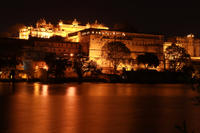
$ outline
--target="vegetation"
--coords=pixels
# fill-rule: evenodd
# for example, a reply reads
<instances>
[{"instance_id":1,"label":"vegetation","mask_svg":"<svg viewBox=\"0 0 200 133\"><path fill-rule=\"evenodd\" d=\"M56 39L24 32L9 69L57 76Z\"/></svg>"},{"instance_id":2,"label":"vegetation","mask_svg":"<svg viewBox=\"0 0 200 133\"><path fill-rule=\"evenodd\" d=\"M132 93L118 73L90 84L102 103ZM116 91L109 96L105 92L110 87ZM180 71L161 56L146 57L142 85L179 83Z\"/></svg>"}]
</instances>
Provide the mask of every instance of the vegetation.
<instances>
[{"instance_id":1,"label":"vegetation","mask_svg":"<svg viewBox=\"0 0 200 133\"><path fill-rule=\"evenodd\" d=\"M1 44L0 53L0 69L5 68L16 69L16 66L20 64L21 62L22 64L22 56L21 45L17 45L13 44L11 45L5 44Z\"/></svg>"},{"instance_id":2,"label":"vegetation","mask_svg":"<svg viewBox=\"0 0 200 133\"><path fill-rule=\"evenodd\" d=\"M146 69L150 67L155 67L159 66L159 60L157 56L155 54L151 53L146 53L143 55L139 55L136 59L138 64L145 64L143 65L147 68Z\"/></svg>"},{"instance_id":3,"label":"vegetation","mask_svg":"<svg viewBox=\"0 0 200 133\"><path fill-rule=\"evenodd\" d=\"M68 61L68 60L56 57L56 55L54 54L50 54L45 57L45 61L48 66L48 73L50 77L50 74L52 78L53 77L57 79L61 79L64 78L65 74L64 72L65 72L67 66L70 65Z\"/></svg>"},{"instance_id":4,"label":"vegetation","mask_svg":"<svg viewBox=\"0 0 200 133\"><path fill-rule=\"evenodd\" d=\"M10 79L13 81L15 81L15 74L17 69L17 65L22 64L22 62L21 58L15 55L11 55L13 56L6 56L8 57L4 56L0 56L0 72L3 68L5 71L8 70L10 71L9 78Z\"/></svg>"},{"instance_id":5,"label":"vegetation","mask_svg":"<svg viewBox=\"0 0 200 133\"><path fill-rule=\"evenodd\" d=\"M105 44L102 48L102 57L111 62L114 68L114 71L116 71L118 66L120 63L124 63L126 60L130 60L131 58L131 54L130 50L126 47L126 45L121 42L115 41L117 42L112 42Z\"/></svg>"},{"instance_id":6,"label":"vegetation","mask_svg":"<svg viewBox=\"0 0 200 133\"><path fill-rule=\"evenodd\" d=\"M165 54L165 59L169 64L169 69L172 71L182 71L184 67L186 67L190 65L190 56L186 51L185 49L174 44L170 45L172 46L167 47Z\"/></svg>"},{"instance_id":7,"label":"vegetation","mask_svg":"<svg viewBox=\"0 0 200 133\"><path fill-rule=\"evenodd\" d=\"M80 80L81 79L82 79L84 73L89 72L91 72L91 75L94 75L96 73L100 73L100 71L97 67L97 63L91 60L89 60L86 58L81 57L77 58L74 62L74 67L75 71L77 74Z\"/></svg>"}]
</instances>

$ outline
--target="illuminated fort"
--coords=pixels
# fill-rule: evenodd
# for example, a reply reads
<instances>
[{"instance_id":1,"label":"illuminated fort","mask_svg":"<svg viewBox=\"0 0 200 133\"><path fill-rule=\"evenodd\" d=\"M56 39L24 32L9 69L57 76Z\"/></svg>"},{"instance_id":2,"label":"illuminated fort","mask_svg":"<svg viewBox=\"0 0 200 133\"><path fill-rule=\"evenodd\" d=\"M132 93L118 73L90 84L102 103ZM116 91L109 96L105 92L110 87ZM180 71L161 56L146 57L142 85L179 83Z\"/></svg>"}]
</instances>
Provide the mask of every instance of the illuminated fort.
<instances>
[{"instance_id":1,"label":"illuminated fort","mask_svg":"<svg viewBox=\"0 0 200 133\"><path fill-rule=\"evenodd\" d=\"M164 40L162 35L140 34L142 33L131 33L116 31L111 30L91 29L84 29L86 30L79 31L68 35L70 40L75 41L79 41L81 45L86 46L87 46L88 51L88 55L90 59L95 61L103 67L112 67L112 63L108 61L102 57L102 47L107 44L113 42L120 42L124 44L130 50L131 54L131 58L136 61L137 56L146 53L153 53L158 56L161 61L162 59L163 45L163 40ZM119 69L124 67L130 70L130 69L134 68L134 65L136 65L136 62L133 64L124 63L119 65Z\"/></svg>"},{"instance_id":2,"label":"illuminated fort","mask_svg":"<svg viewBox=\"0 0 200 133\"><path fill-rule=\"evenodd\" d=\"M112 30L108 27L107 27L102 24L100 24L96 21L92 24L87 23L86 25L81 25L75 18L71 24L65 24L61 21L55 26L50 23L47 23L43 18L37 22L35 27L30 26L20 29L19 34L19 39L24 39L28 41L29 37L44 38L48 39L54 36L60 36L66 39L64 42L56 42L34 41L35 45L34 49L37 49L37 51L55 53L59 56L73 55L77 55L80 51L78 50L79 46L83 49L81 52L91 60L95 61L101 67L105 68L109 68L113 67L111 62L107 60L102 57L102 47L107 44L113 42L120 42L124 44L131 52L131 58L136 61L137 56L146 53L152 53L156 55L159 59L161 64L160 67L163 67L163 52L165 52L165 49L173 43L186 49L186 50L190 55L192 60L200 60L200 39L196 39L192 33L184 37L174 37L166 39L168 41L164 41L164 35L158 35L138 33L132 33L120 31ZM119 65L119 69L125 67L130 70L130 69L138 67L136 62L131 64L129 63L124 63Z\"/></svg>"},{"instance_id":3,"label":"illuminated fort","mask_svg":"<svg viewBox=\"0 0 200 133\"><path fill-rule=\"evenodd\" d=\"M195 38L192 34L184 37L180 37L166 38L162 35L138 33L127 32L119 30L114 30L101 24L96 21L92 24L81 25L76 19L70 24L65 24L62 20L56 25L49 23L42 19L37 22L35 26L26 26L19 30L19 39L13 38L0 38L0 43L7 46L11 49L10 52L11 56L13 53L13 46L15 52L21 53L20 57L23 61L23 65L19 66L20 70L24 70L30 73L42 69L48 70L49 66L48 67L45 61L45 56L53 54L58 58L67 59L73 62L80 57L82 57L91 61L95 61L100 69L101 67L103 73L113 73L113 68L115 67L112 62L104 57L103 53L108 51L103 48L109 44L116 44L119 42L125 46L130 52L130 57L126 58L122 57L120 63L117 67L117 70L122 70L124 67L127 70L136 70L140 69L140 65L137 61L137 57L146 53L151 53L157 56L160 62L159 66L155 68L153 66L149 69L163 70L167 67L165 58L164 53L167 47L174 43L179 46L184 47L190 55L192 60L199 62L200 60L200 39ZM8 48L7 50L4 50L6 57L9 52ZM142 64L144 69L146 64ZM36 75L37 78L41 76Z\"/></svg>"},{"instance_id":4,"label":"illuminated fort","mask_svg":"<svg viewBox=\"0 0 200 133\"><path fill-rule=\"evenodd\" d=\"M70 47L76 43L80 45L82 49L82 53L90 58L88 59L95 61L100 67L107 68L111 68L113 67L111 62L103 58L101 54L102 52L102 47L107 44L111 42L117 41L123 43L131 52L131 58L135 61L137 56L146 53L153 53L158 56L160 60L162 60L163 46L164 40L164 36L160 35L145 34L139 33L133 33L111 30L107 27L102 24L99 24L96 20L94 24L79 25L79 23L76 19L70 24L64 24L61 20L55 27L50 23L46 23L46 21L42 19L37 22L35 28L31 26L29 27L25 27L19 31L19 39L29 39L29 37L46 38L50 38L54 36L59 36L64 37L67 44L71 43ZM60 56L72 54L77 55L77 52L73 53L74 50L66 49L66 47L62 47L65 45L57 42L47 44L46 42L40 42L36 41L35 44L35 48L46 52L46 51L53 52ZM136 63L130 64L122 63L124 64L120 64L118 68L121 70L123 66L129 70L135 67Z\"/></svg>"},{"instance_id":5,"label":"illuminated fort","mask_svg":"<svg viewBox=\"0 0 200 133\"><path fill-rule=\"evenodd\" d=\"M103 25L98 23L97 20L96 20L94 24L89 24L89 23L84 26L83 25L79 25L79 23L75 18L74 21L73 20L72 24L64 24L63 21L61 21L55 26L54 27L51 23L47 23L43 18L36 23L36 27L28 26L30 27L25 27L21 29L20 28L19 34L19 38L22 39L29 39L29 36L33 37L44 38L49 38L55 36L67 37L69 33L77 32L78 31L91 28L102 29L108 29L108 27L106 27Z\"/></svg>"}]
</instances>

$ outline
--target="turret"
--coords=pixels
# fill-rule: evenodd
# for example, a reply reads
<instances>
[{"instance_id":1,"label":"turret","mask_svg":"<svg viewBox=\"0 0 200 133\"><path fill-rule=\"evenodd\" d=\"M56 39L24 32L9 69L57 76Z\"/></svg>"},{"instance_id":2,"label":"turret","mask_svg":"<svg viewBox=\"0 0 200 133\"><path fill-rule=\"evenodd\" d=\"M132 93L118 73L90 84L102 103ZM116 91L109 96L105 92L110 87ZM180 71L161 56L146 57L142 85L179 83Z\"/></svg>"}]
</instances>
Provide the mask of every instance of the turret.
<instances>
[{"instance_id":1,"label":"turret","mask_svg":"<svg viewBox=\"0 0 200 133\"><path fill-rule=\"evenodd\" d=\"M75 18L74 21L72 23L73 26L78 26L78 22Z\"/></svg>"}]
</instances>

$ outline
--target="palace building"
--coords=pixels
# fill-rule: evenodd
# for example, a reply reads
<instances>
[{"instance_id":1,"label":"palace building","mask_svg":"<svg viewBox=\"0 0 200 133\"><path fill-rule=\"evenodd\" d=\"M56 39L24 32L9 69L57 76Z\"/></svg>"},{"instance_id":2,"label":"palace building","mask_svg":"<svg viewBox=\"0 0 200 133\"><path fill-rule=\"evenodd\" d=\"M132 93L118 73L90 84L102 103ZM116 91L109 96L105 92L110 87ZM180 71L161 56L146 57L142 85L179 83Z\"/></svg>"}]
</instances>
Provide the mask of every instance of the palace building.
<instances>
[{"instance_id":1,"label":"palace building","mask_svg":"<svg viewBox=\"0 0 200 133\"><path fill-rule=\"evenodd\" d=\"M61 20L56 27L50 23L46 23L46 20L41 20L36 23L36 27L26 27L20 30L19 35L19 39L29 39L29 37L46 38L50 38L54 36L59 36L64 37L72 46L78 43L81 47L81 51L84 55L88 56L90 60L96 61L99 66L105 68L113 67L111 63L107 60L102 57L102 47L108 43L117 41L123 43L131 52L131 58L135 61L137 56L146 53L153 53L158 56L160 60L162 60L163 50L164 36L160 35L145 34L139 33L131 33L119 31L111 30L107 27L102 24L99 24L96 20L94 24L93 24L79 25L79 23L76 19L70 24L64 24ZM42 42L38 43L41 50L45 48L45 51L49 51L53 52L54 46L52 49L51 43L46 43ZM133 68L133 64L120 64L119 69L125 67L129 70ZM59 51L62 53L61 51L66 51L64 49ZM65 49L69 52L70 49ZM58 50L57 52L56 54L58 54Z\"/></svg>"},{"instance_id":2,"label":"palace building","mask_svg":"<svg viewBox=\"0 0 200 133\"><path fill-rule=\"evenodd\" d=\"M137 62L137 57L146 53L151 53L157 56L161 64L156 68L151 69L163 70L167 68L164 53L167 47L172 45L173 43L186 49L186 51L190 54L192 61L196 63L198 68L200 68L199 62L200 60L200 39L195 38L193 34L183 37L175 37L166 39L163 35L146 34L142 33L137 33L125 32L117 30L113 30L101 24L96 21L92 24L81 25L76 19L70 24L65 24L62 20L56 25L49 23L42 19L37 22L35 27L29 26L23 28L19 30L19 39L13 38L0 38L1 48L1 54L7 57L11 57L16 54L23 60L23 64L19 65L19 71L23 70L26 72L30 73L30 72L42 69L48 70L48 67L45 61L45 57L48 57L48 55L56 55L56 58L61 58L67 59L73 62L79 57L83 57L97 63L98 67L102 68L102 72L109 73L113 73L114 64L103 55L107 51L103 48L109 44L116 44L120 43L120 46L125 46L130 52L130 57L120 57L119 59L123 60L117 67L118 70L122 70L124 67L127 70L135 70L140 69L140 65ZM145 64L143 64L143 68L145 68ZM41 76L36 75L37 78ZM4 71L8 71L7 69Z\"/></svg>"},{"instance_id":3,"label":"palace building","mask_svg":"<svg viewBox=\"0 0 200 133\"><path fill-rule=\"evenodd\" d=\"M96 20L94 24L89 24L89 23L84 26L83 25L79 25L79 23L75 18L74 21L73 20L72 24L64 24L63 21L61 21L57 24L59 25L54 26L50 23L48 23L43 19L42 19L38 21L37 20L36 27L29 26L24 28L20 29L19 34L19 39L29 39L29 36L33 37L44 38L49 38L55 36L67 37L69 33L71 33L86 29L92 28L101 29L108 29L110 28L103 26L105 25L99 24Z\"/></svg>"}]
</instances>

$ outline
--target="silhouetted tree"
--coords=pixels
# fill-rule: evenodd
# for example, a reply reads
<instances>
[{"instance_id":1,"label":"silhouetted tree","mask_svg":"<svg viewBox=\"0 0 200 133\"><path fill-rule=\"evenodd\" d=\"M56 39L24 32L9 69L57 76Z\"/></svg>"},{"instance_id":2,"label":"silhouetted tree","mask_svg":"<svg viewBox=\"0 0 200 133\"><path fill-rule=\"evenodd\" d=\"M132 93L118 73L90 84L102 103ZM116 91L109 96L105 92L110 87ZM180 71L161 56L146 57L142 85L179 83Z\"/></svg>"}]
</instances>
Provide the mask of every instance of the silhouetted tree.
<instances>
[{"instance_id":1,"label":"silhouetted tree","mask_svg":"<svg viewBox=\"0 0 200 133\"><path fill-rule=\"evenodd\" d=\"M0 67L2 68L13 69L15 70L17 65L22 64L22 54L23 56L22 47L20 44L16 43L17 44L13 43L7 43L3 44L0 44L0 59L1 63Z\"/></svg>"},{"instance_id":2,"label":"silhouetted tree","mask_svg":"<svg viewBox=\"0 0 200 133\"><path fill-rule=\"evenodd\" d=\"M13 81L14 83L15 79L15 76L17 65L22 64L22 60L21 57L20 57L16 55L10 55L8 56L0 56L0 70L3 69L9 70L10 72L9 79Z\"/></svg>"},{"instance_id":3,"label":"silhouetted tree","mask_svg":"<svg viewBox=\"0 0 200 133\"><path fill-rule=\"evenodd\" d=\"M87 72L91 72L92 75L100 71L99 70L97 67L97 63L95 61L91 60L87 61L84 63L82 70L83 68L84 73Z\"/></svg>"},{"instance_id":4,"label":"silhouetted tree","mask_svg":"<svg viewBox=\"0 0 200 133\"><path fill-rule=\"evenodd\" d=\"M146 68L151 67L155 67L159 66L159 60L157 56L155 54L151 53L146 53L143 55L138 55L136 59L138 64L144 64Z\"/></svg>"},{"instance_id":5,"label":"silhouetted tree","mask_svg":"<svg viewBox=\"0 0 200 133\"><path fill-rule=\"evenodd\" d=\"M131 54L130 50L126 47L126 45L121 42L115 41L117 42L112 42L105 44L102 48L102 57L111 62L114 68L114 71L116 71L119 64L125 61L126 60L130 60L131 58Z\"/></svg>"},{"instance_id":6,"label":"silhouetted tree","mask_svg":"<svg viewBox=\"0 0 200 133\"><path fill-rule=\"evenodd\" d=\"M48 66L48 74L49 74L56 78L57 79L64 78L64 73L65 75L64 70L65 72L66 68L69 64L67 59L63 59L58 57L54 54L49 54L44 58L46 59L44 59L46 63Z\"/></svg>"},{"instance_id":7,"label":"silhouetted tree","mask_svg":"<svg viewBox=\"0 0 200 133\"><path fill-rule=\"evenodd\" d=\"M83 65L86 59L84 58L79 57L75 59L74 64L73 66L75 71L77 74L80 80L81 78L82 80L83 74Z\"/></svg>"},{"instance_id":8,"label":"silhouetted tree","mask_svg":"<svg viewBox=\"0 0 200 133\"><path fill-rule=\"evenodd\" d=\"M84 73L89 72L91 72L92 75L100 71L99 70L98 68L97 70L97 63L95 61L89 60L87 59L89 58L85 58L80 56L81 57L77 57L74 62L74 68L76 72L77 73L80 80L82 79Z\"/></svg>"},{"instance_id":9,"label":"silhouetted tree","mask_svg":"<svg viewBox=\"0 0 200 133\"><path fill-rule=\"evenodd\" d=\"M177 44L172 44L171 46L167 47L165 53L164 52L165 56L165 60L168 61L170 70L175 71L182 71L184 67L189 66L190 64L190 56L185 49L181 47L176 45Z\"/></svg>"}]
</instances>

